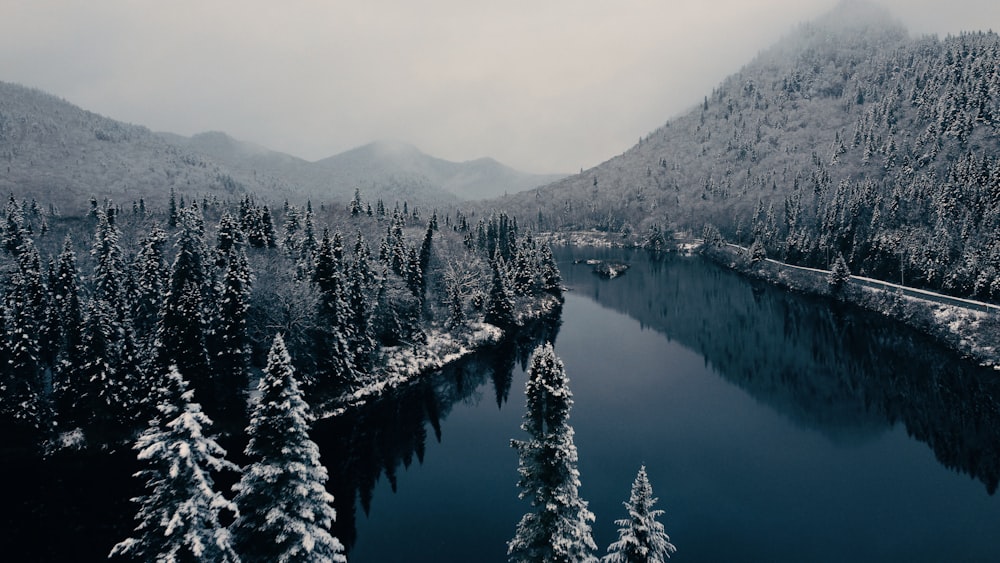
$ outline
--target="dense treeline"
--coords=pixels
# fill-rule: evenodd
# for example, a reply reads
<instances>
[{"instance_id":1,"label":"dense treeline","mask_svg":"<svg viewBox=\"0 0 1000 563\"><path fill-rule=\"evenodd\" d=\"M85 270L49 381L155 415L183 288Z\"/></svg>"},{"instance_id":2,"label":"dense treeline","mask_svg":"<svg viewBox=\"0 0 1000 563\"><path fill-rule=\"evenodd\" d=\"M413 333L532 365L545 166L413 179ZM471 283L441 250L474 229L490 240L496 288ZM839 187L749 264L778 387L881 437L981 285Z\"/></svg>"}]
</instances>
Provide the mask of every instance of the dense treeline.
<instances>
[{"instance_id":1,"label":"dense treeline","mask_svg":"<svg viewBox=\"0 0 1000 563\"><path fill-rule=\"evenodd\" d=\"M239 432L245 426L247 393L276 334L282 334L310 403L316 404L377 383L384 376L378 358L392 348L434 345L426 339L437 332L461 332L484 319L507 330L520 322L518 314L544 293L559 293L559 273L547 247L539 246L505 214L483 217L473 229L466 216L426 217L404 203L389 210L382 201L363 203L359 192L347 209L288 205L273 209L249 196L231 203L209 198L187 200L172 193L167 211L150 211L140 199L129 208L94 200L85 217L62 217L32 201L8 200L4 211L0 265L3 278L0 413L6 431L32 445L56 438L80 446L100 447L131 440L156 413L170 366L175 366L211 419L225 432Z\"/></svg>"},{"instance_id":2,"label":"dense treeline","mask_svg":"<svg viewBox=\"0 0 1000 563\"><path fill-rule=\"evenodd\" d=\"M578 176L511 200L511 208L541 229L594 228L615 232L639 242L668 230L688 231L697 237L707 224L727 239L748 246L757 240L769 256L802 265L827 267L842 253L853 272L995 301L1000 295L1000 222L1000 36L993 32L910 39L905 30L865 3L844 3L823 19L803 27L724 82L693 111L666 124L624 154Z\"/></svg>"}]
</instances>

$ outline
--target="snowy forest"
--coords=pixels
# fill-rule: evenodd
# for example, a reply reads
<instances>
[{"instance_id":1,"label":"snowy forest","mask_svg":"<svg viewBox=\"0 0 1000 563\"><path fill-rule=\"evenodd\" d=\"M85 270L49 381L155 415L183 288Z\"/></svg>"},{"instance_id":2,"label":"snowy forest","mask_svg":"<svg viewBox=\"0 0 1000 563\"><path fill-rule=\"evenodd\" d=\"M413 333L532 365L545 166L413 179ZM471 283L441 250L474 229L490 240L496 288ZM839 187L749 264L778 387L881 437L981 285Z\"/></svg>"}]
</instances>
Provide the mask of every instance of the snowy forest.
<instances>
[{"instance_id":1,"label":"snowy forest","mask_svg":"<svg viewBox=\"0 0 1000 563\"><path fill-rule=\"evenodd\" d=\"M842 253L853 273L968 297L1000 299L1000 155L996 141L1000 128L1000 38L995 32L966 33L957 36L913 38L883 10L865 3L842 3L831 13L800 28L721 83L700 105L649 134L626 152L576 176L505 200L511 209L543 230L594 228L619 234L626 240L640 244L662 232L681 231L749 246L758 241L769 257L799 265L826 268Z\"/></svg>"},{"instance_id":2,"label":"snowy forest","mask_svg":"<svg viewBox=\"0 0 1000 563\"><path fill-rule=\"evenodd\" d=\"M235 202L170 196L168 209L155 212L139 199L130 208L93 199L86 215L62 216L52 207L10 196L5 209L2 268L4 281L0 414L7 448L49 455L65 450L114 451L133 447L146 464L139 474L145 481L135 536L115 545L113 553L137 560L194 556L204 560L277 560L304 550L322 560L342 560L343 545L328 533L334 514L324 485L328 475L307 432L316 416L340 412L353 401L438 365L417 362L434 353L445 355L488 344L551 311L562 289L552 253L503 212L475 220L462 214L425 217L404 202L389 210L382 201L365 202L359 190L346 208L283 205L273 210L249 195ZM246 464L232 500L213 489L213 475L240 471L219 443L245 443ZM221 523L241 514L228 528ZM291 520L274 522L277 513Z\"/></svg>"}]
</instances>

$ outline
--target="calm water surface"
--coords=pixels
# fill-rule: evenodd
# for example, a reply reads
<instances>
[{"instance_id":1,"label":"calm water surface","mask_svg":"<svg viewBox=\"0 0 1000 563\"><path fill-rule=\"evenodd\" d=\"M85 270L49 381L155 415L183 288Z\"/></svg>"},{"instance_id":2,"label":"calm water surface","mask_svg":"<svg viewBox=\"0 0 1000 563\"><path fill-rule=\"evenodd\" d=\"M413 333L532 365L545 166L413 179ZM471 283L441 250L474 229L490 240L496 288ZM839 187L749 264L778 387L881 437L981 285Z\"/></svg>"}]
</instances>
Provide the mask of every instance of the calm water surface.
<instances>
[{"instance_id":1,"label":"calm water surface","mask_svg":"<svg viewBox=\"0 0 1000 563\"><path fill-rule=\"evenodd\" d=\"M642 253L573 249L558 254L569 291L556 337L556 350L565 363L576 402L571 417L580 456L582 494L598 517L593 534L602 550L617 537L613 520L625 516L622 505L639 464L646 464L668 533L678 548L675 561L1000 561L1000 501L996 494L1000 440L997 375L965 365L918 336L876 318L750 283L699 259L674 257L651 261ZM502 358L455 370L404 394L399 405L377 408L358 420L316 428L324 455L361 425L370 430L352 446L354 462L339 465L340 534L353 544L349 559L355 563L397 561L505 561L505 544L528 504L517 499L517 458L508 441L522 436L525 373ZM634 267L622 278L603 281L573 259L595 257L626 259ZM376 432L378 418L388 423Z\"/></svg>"}]
</instances>

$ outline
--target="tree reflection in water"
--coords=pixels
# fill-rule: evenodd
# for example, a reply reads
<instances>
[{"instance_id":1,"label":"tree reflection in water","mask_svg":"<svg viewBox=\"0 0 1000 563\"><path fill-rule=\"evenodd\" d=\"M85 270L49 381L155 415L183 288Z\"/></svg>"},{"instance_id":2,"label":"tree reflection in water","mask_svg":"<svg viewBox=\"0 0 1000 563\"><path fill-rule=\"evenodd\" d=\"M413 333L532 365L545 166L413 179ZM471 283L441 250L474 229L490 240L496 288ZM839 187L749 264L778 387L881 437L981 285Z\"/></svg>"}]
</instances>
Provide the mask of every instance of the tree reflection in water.
<instances>
[{"instance_id":1,"label":"tree reflection in water","mask_svg":"<svg viewBox=\"0 0 1000 563\"><path fill-rule=\"evenodd\" d=\"M655 257L638 250L562 248L556 252L566 285L605 306L631 316L643 325L700 353L719 375L803 427L814 429L835 442L869 441L901 421L911 436L928 445L942 465L980 480L992 496L1000 479L1000 380L995 371L968 363L923 335L882 316L823 299L789 293L762 283L752 282L701 258L670 255ZM610 282L599 279L585 266L574 266L573 261L591 258L628 261L632 266L627 274Z\"/></svg>"},{"instance_id":2,"label":"tree reflection in water","mask_svg":"<svg viewBox=\"0 0 1000 563\"><path fill-rule=\"evenodd\" d=\"M467 400L486 383L492 383L498 408L507 403L512 383L514 366L519 365L524 369L532 351L542 342L554 342L559 329L558 314L555 319L539 322L521 332L516 339L481 353L439 372L419 379L344 415L317 422L312 433L313 440L317 442L330 475L328 487L335 498L337 517L333 532L350 551L356 540L356 510L358 506L368 515L370 509L373 492L380 478L384 477L395 493L397 474L401 467L405 470L415 461L423 463L429 426L437 441L441 442L441 422L446 419L453 406Z\"/></svg>"}]
</instances>

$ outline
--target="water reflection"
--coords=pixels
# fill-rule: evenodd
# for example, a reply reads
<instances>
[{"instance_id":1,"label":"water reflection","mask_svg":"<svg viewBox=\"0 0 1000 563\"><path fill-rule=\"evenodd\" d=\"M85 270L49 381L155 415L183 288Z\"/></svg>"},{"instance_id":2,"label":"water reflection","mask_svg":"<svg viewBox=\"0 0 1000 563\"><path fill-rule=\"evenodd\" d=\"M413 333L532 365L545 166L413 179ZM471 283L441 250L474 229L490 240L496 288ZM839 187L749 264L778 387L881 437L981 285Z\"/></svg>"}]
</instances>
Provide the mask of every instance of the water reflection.
<instances>
[{"instance_id":1,"label":"water reflection","mask_svg":"<svg viewBox=\"0 0 1000 563\"><path fill-rule=\"evenodd\" d=\"M605 306L626 314L648 327L700 353L722 377L803 427L814 429L836 443L868 442L901 421L910 435L928 445L943 465L978 478L993 495L1000 479L1000 380L995 372L969 364L919 334L879 316L822 300L788 293L763 284L746 281L735 274L703 260L670 255L656 259L641 251L566 248L556 251L565 284ZM573 265L575 259L626 260L633 265L626 275L609 282L596 277L587 265Z\"/></svg>"},{"instance_id":2,"label":"water reflection","mask_svg":"<svg viewBox=\"0 0 1000 563\"><path fill-rule=\"evenodd\" d=\"M491 382L496 403L499 408L507 402L512 384L514 367L519 364L524 369L532 351L541 342L554 342L559 328L558 314L555 319L537 323L519 334L518 338L430 376L421 378L380 399L344 415L318 422L311 433L319 447L330 475L328 487L335 498L337 517L333 531L349 551L356 541L357 507L368 514L376 485L383 476L395 493L398 471L408 469L414 462L423 463L429 428L438 443L442 439L441 422L446 419L454 406L472 397L483 386Z\"/></svg>"}]
</instances>

